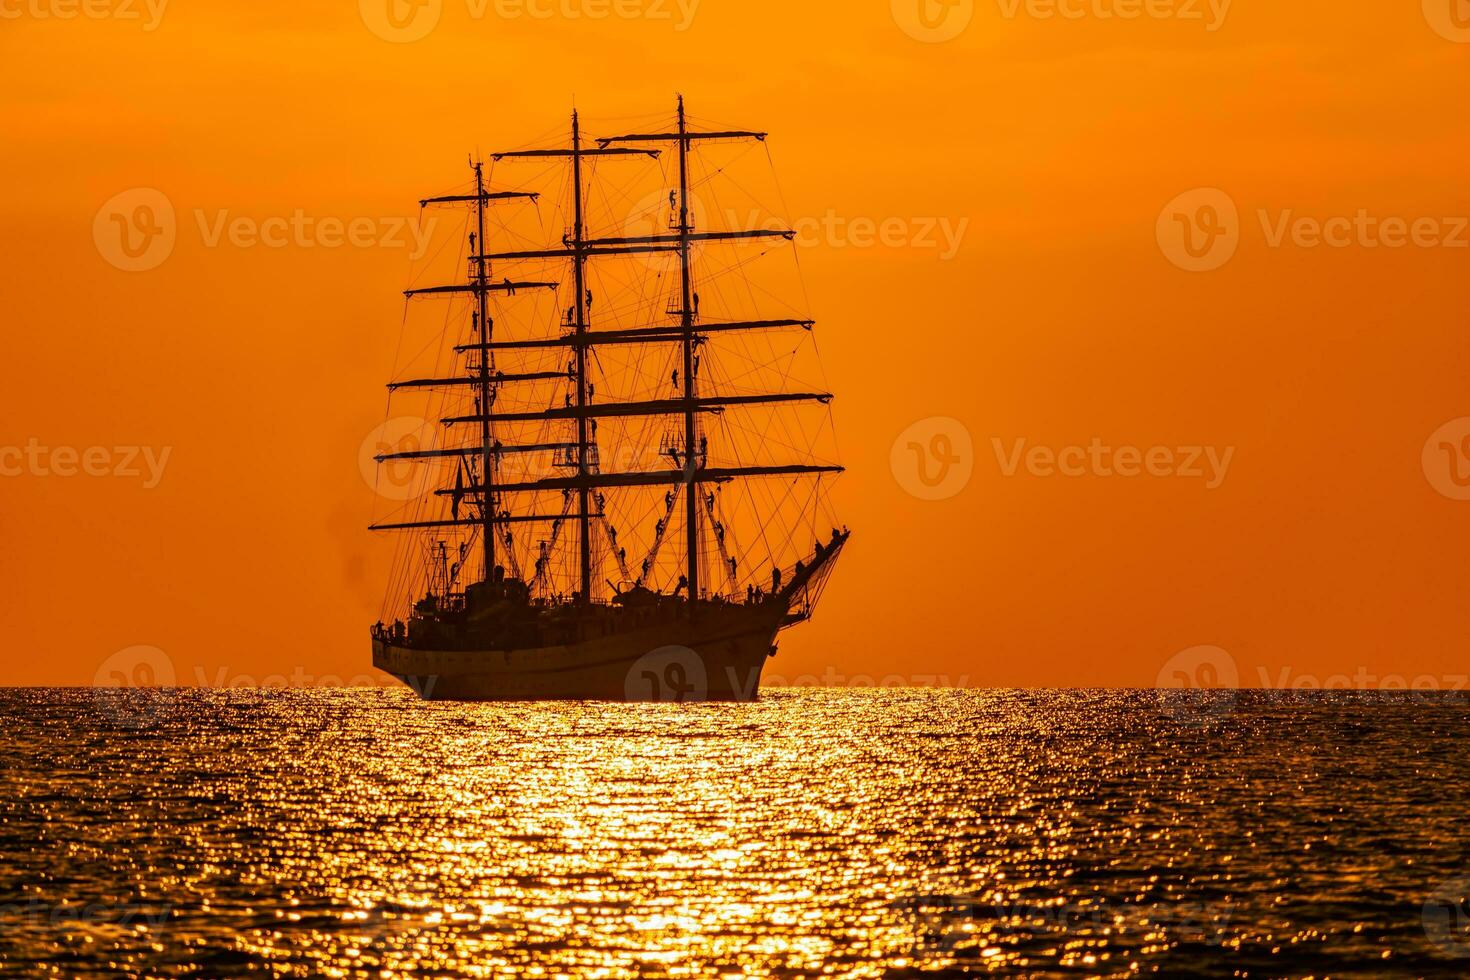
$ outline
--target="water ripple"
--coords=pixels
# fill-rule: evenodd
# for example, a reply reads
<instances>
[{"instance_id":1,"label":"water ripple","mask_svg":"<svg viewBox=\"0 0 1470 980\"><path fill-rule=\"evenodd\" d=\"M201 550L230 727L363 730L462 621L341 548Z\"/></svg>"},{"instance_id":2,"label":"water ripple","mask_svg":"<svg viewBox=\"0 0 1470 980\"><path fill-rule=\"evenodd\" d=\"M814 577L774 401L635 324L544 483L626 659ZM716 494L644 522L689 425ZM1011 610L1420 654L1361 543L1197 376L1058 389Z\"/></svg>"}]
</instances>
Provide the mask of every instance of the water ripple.
<instances>
[{"instance_id":1,"label":"water ripple","mask_svg":"<svg viewBox=\"0 0 1470 980\"><path fill-rule=\"evenodd\" d=\"M1470 971L1469 705L1459 697L1230 694L1226 700L1139 692L772 691L757 705L429 705L392 691L9 691L0 692L6 748L0 767L0 962L6 969L61 976L586 976L590 977L1007 975L1460 976Z\"/></svg>"}]
</instances>

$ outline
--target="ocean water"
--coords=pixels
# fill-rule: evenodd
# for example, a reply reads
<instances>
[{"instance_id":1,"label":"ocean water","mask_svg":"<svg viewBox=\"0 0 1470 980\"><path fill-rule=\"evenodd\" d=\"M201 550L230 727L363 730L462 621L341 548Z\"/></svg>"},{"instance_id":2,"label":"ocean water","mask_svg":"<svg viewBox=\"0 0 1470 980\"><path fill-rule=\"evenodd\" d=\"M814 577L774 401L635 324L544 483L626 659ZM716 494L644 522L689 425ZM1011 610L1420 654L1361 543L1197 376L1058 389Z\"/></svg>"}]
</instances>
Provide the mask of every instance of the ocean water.
<instances>
[{"instance_id":1,"label":"ocean water","mask_svg":"<svg viewBox=\"0 0 1470 980\"><path fill-rule=\"evenodd\" d=\"M1 692L0 973L72 976L932 976L963 973L1038 976L1470 976L1470 704L1456 696L1107 692L771 691L755 706L421 704L405 691L176 691L9 690Z\"/></svg>"}]
</instances>

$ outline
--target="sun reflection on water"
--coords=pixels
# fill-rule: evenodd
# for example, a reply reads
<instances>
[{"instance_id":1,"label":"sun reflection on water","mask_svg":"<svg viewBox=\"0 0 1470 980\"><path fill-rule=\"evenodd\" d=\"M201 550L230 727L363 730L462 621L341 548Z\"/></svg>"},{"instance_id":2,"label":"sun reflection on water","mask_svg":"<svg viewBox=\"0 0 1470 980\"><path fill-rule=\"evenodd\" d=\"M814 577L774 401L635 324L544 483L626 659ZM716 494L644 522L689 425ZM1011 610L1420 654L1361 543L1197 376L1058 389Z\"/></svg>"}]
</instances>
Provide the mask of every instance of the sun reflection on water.
<instances>
[{"instance_id":1,"label":"sun reflection on water","mask_svg":"<svg viewBox=\"0 0 1470 980\"><path fill-rule=\"evenodd\" d=\"M4 773L2 963L53 975L510 976L872 976L941 971L1125 975L1244 965L1280 974L1306 954L1319 973L1358 969L1433 972L1452 961L1417 928L1424 894L1455 869L1467 753L1464 703L1384 709L1365 727L1362 706L1285 707L1251 700L1205 727L1183 725L1138 694L774 691L755 706L429 705L397 692L182 692L166 695L147 728L119 729L85 692L5 692L0 709L10 733ZM1420 751L1426 724L1451 733L1430 757ZM1454 786L1428 799L1420 782L1436 769ZM1358 734L1352 746L1333 734L1347 724Z\"/></svg>"}]
</instances>

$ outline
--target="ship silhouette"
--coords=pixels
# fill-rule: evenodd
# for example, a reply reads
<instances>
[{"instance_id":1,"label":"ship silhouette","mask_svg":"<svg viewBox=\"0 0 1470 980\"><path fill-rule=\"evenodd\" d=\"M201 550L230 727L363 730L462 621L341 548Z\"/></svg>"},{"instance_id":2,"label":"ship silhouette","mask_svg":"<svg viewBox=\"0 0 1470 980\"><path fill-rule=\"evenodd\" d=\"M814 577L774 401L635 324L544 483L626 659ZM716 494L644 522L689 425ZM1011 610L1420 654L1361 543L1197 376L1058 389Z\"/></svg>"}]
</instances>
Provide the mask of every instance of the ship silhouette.
<instances>
[{"instance_id":1,"label":"ship silhouette","mask_svg":"<svg viewBox=\"0 0 1470 980\"><path fill-rule=\"evenodd\" d=\"M540 207L541 192L492 185L482 160L472 159L473 184L458 193L424 199L421 208L459 208L467 217L465 280L407 290L410 305L424 298L449 302L444 336L454 368L436 376L392 382L389 391L437 395L447 444L377 454L379 465L434 467L443 485L433 485L409 512L371 527L405 534L383 619L372 627L373 665L434 700L754 700L780 631L810 619L850 532L818 517L840 466L795 443L784 413L817 411L830 423L828 392L752 387L764 366L777 381L790 381L775 337L809 339L814 321L803 317L717 316L699 297L741 275L745 259L711 270L701 268L704 248L790 249L795 233L785 227L716 228L694 206L713 193L720 167L696 179L693 168L706 148L765 142L765 132L692 125L680 96L673 122L611 137L587 138L574 111L569 141L491 155L491 162L553 169L562 180L564 231L546 242L499 232L498 207ZM592 175L625 162L657 166L661 182L646 229L592 227L588 201L606 191ZM497 321L537 297L555 298L533 336L508 339L497 331ZM720 343L766 337L764 363ZM621 271L598 279L594 298L591 277L617 261ZM758 425L739 422L741 412L766 412ZM754 483L765 489L742 497L737 488ZM720 368L725 355L740 361L738 370Z\"/></svg>"}]
</instances>

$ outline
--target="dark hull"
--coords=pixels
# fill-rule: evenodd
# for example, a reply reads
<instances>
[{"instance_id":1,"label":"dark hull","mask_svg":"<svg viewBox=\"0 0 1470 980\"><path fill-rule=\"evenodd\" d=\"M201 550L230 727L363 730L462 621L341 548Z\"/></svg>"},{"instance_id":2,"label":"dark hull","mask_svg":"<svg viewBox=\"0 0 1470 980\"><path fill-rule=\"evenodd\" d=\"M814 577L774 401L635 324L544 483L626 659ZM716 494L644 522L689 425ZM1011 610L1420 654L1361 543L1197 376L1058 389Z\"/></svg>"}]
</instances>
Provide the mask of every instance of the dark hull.
<instances>
[{"instance_id":1,"label":"dark hull","mask_svg":"<svg viewBox=\"0 0 1470 980\"><path fill-rule=\"evenodd\" d=\"M440 651L399 647L376 637L373 641L373 666L400 679L426 700L491 701L574 700L688 702L697 701L751 701L758 697L761 674L787 610L783 603L749 606L731 605L703 607L693 624L685 616L558 646L514 650Z\"/></svg>"}]
</instances>

